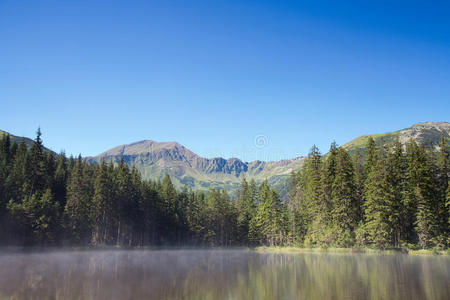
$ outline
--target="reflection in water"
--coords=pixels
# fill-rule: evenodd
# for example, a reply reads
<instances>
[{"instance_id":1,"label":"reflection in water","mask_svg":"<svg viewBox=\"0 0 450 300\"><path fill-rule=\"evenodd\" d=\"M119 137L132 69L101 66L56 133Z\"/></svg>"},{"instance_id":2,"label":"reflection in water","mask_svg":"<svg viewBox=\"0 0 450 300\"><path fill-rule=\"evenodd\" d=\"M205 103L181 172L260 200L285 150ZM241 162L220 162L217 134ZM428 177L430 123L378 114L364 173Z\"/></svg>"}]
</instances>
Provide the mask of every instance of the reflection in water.
<instances>
[{"instance_id":1,"label":"reflection in water","mask_svg":"<svg viewBox=\"0 0 450 300\"><path fill-rule=\"evenodd\" d=\"M95 251L36 253L0 254L0 298L25 299L212 299L413 299L450 299L450 257L420 257L404 255L332 254L266 254L240 250L167 250L163 251L131 250L111 250L109 251Z\"/></svg>"}]
</instances>

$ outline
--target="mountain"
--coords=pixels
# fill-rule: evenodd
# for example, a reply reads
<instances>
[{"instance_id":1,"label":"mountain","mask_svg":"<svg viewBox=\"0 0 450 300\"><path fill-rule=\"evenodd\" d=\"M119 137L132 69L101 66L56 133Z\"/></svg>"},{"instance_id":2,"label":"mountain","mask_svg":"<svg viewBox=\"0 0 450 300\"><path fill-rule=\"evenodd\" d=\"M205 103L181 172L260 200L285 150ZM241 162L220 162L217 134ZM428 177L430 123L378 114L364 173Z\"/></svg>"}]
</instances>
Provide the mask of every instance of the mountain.
<instances>
[{"instance_id":1,"label":"mountain","mask_svg":"<svg viewBox=\"0 0 450 300\"><path fill-rule=\"evenodd\" d=\"M0 130L0 137L1 139L4 135L9 134L11 142L11 144L15 142L15 143L19 144L23 141L22 140L24 141L26 146L29 147L31 147L34 141L34 140L31 139L26 137L22 137L16 136L10 133ZM53 151L45 147L44 146L44 150L47 151L53 152L55 154Z\"/></svg>"},{"instance_id":2,"label":"mountain","mask_svg":"<svg viewBox=\"0 0 450 300\"><path fill-rule=\"evenodd\" d=\"M404 144L411 139L412 139L419 143L423 143L427 145L431 143L434 148L437 149L442 135L446 138L447 142L450 142L450 123L446 122L425 122L415 124L410 127L398 131L381 134L363 135L343 145L344 148L352 154L358 151L358 152L363 153L368 141L369 137L372 137L377 145L380 145L382 140L384 144L392 144L396 139L398 137L401 143Z\"/></svg>"},{"instance_id":3,"label":"mountain","mask_svg":"<svg viewBox=\"0 0 450 300\"><path fill-rule=\"evenodd\" d=\"M29 147L33 144L33 140L29 138L25 137L21 137L13 135L7 132L3 131L0 130L0 137L1 139L4 135L8 134L10 135L11 143L17 142L15 143L20 144L23 138L24 141L28 148Z\"/></svg>"},{"instance_id":4,"label":"mountain","mask_svg":"<svg viewBox=\"0 0 450 300\"><path fill-rule=\"evenodd\" d=\"M178 187L186 186L198 190L206 190L212 187L222 187L230 191L236 190L243 177L254 178L258 183L266 179L281 192L285 193L290 172L301 167L304 159L301 157L293 159L273 162L256 161L244 162L236 158L225 159L220 157L212 158L204 158L199 156L183 146L175 142L157 142L150 140L144 140L130 144L115 147L95 157L86 158L91 162L98 163L102 160L111 161L117 163L123 158L126 163L136 167L145 179L160 179L167 173L171 176L173 183Z\"/></svg>"},{"instance_id":5,"label":"mountain","mask_svg":"<svg viewBox=\"0 0 450 300\"><path fill-rule=\"evenodd\" d=\"M198 190L206 190L212 187L222 187L232 192L236 190L243 177L248 179L253 178L259 183L266 179L279 191L282 196L287 195L290 173L301 168L305 158L301 157L286 160L266 162L260 161L244 162L236 158L225 159L220 157L214 158L204 158L199 156L183 146L175 142L158 142L150 140L144 140L135 143L119 146L109 150L97 156L86 158L91 162L97 163L102 160L111 161L118 163L122 157L126 163L134 166L141 172L143 177L147 179L160 179L167 173L171 176L173 183L179 188L186 186ZM372 136L379 145L382 137L385 143L392 143L398 136L403 144L411 138L419 142L427 143L432 142L436 148L442 134L450 141L450 122L426 122L415 124L408 128L393 132L361 136L343 145L351 154L358 151L363 153L369 137Z\"/></svg>"}]
</instances>

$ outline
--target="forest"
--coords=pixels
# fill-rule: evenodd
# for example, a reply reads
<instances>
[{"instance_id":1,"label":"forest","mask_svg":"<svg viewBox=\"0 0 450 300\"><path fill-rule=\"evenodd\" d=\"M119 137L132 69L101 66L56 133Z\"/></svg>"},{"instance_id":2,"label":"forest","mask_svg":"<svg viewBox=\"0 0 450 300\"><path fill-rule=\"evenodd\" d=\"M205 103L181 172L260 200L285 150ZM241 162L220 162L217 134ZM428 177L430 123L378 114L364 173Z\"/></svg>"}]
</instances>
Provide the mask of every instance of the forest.
<instances>
[{"instance_id":1,"label":"forest","mask_svg":"<svg viewBox=\"0 0 450 300\"><path fill-rule=\"evenodd\" d=\"M69 158L63 153L57 155L45 149L38 129L36 138L32 146L27 148L24 141L13 144L8 134L0 139L0 246L86 246L90 245L147 246L252 246L347 247L365 247L381 249L397 247L447 249L450 241L450 226L449 149L444 136L437 151L430 145L417 144L413 139L403 145L398 140L390 145L382 143L378 145L370 138L363 153L350 154L333 142L328 153L322 156L317 147L313 146L301 169L291 174L289 195L283 200L266 181L259 184L252 180L243 179L237 195L228 195L225 190L213 188L206 192L196 192L186 188L176 191L168 174L160 181L147 181L142 179L138 170L122 162L116 164L104 161L99 164L88 164L81 156Z\"/></svg>"}]
</instances>

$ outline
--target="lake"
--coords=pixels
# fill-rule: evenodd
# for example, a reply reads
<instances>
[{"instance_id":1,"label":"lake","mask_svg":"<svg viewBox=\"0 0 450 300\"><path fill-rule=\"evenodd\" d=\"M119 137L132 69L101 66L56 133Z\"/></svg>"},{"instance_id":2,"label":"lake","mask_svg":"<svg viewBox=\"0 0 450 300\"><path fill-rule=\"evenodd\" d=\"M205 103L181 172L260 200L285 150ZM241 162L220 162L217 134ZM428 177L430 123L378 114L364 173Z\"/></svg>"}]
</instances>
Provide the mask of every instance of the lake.
<instances>
[{"instance_id":1,"label":"lake","mask_svg":"<svg viewBox=\"0 0 450 300\"><path fill-rule=\"evenodd\" d=\"M450 299L450 258L443 256L411 256L403 254L343 254L311 253L289 254L261 253L248 250L86 250L82 251L61 251L25 253L0 252L0 299L215 299L419 299Z\"/></svg>"}]
</instances>

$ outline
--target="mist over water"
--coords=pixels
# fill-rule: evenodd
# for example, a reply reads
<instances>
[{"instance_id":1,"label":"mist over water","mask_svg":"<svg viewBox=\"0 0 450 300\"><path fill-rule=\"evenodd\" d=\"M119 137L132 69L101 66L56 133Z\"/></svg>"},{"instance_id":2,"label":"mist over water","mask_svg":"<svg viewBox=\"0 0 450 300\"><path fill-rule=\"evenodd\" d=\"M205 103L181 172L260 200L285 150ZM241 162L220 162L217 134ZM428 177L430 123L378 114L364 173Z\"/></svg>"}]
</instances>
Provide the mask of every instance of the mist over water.
<instances>
[{"instance_id":1,"label":"mist over water","mask_svg":"<svg viewBox=\"0 0 450 300\"><path fill-rule=\"evenodd\" d=\"M62 251L27 253L0 253L0 299L226 299L450 299L450 258L437 256L427 257L402 255L348 254L272 254L243 250L91 250L87 251Z\"/></svg>"}]
</instances>

